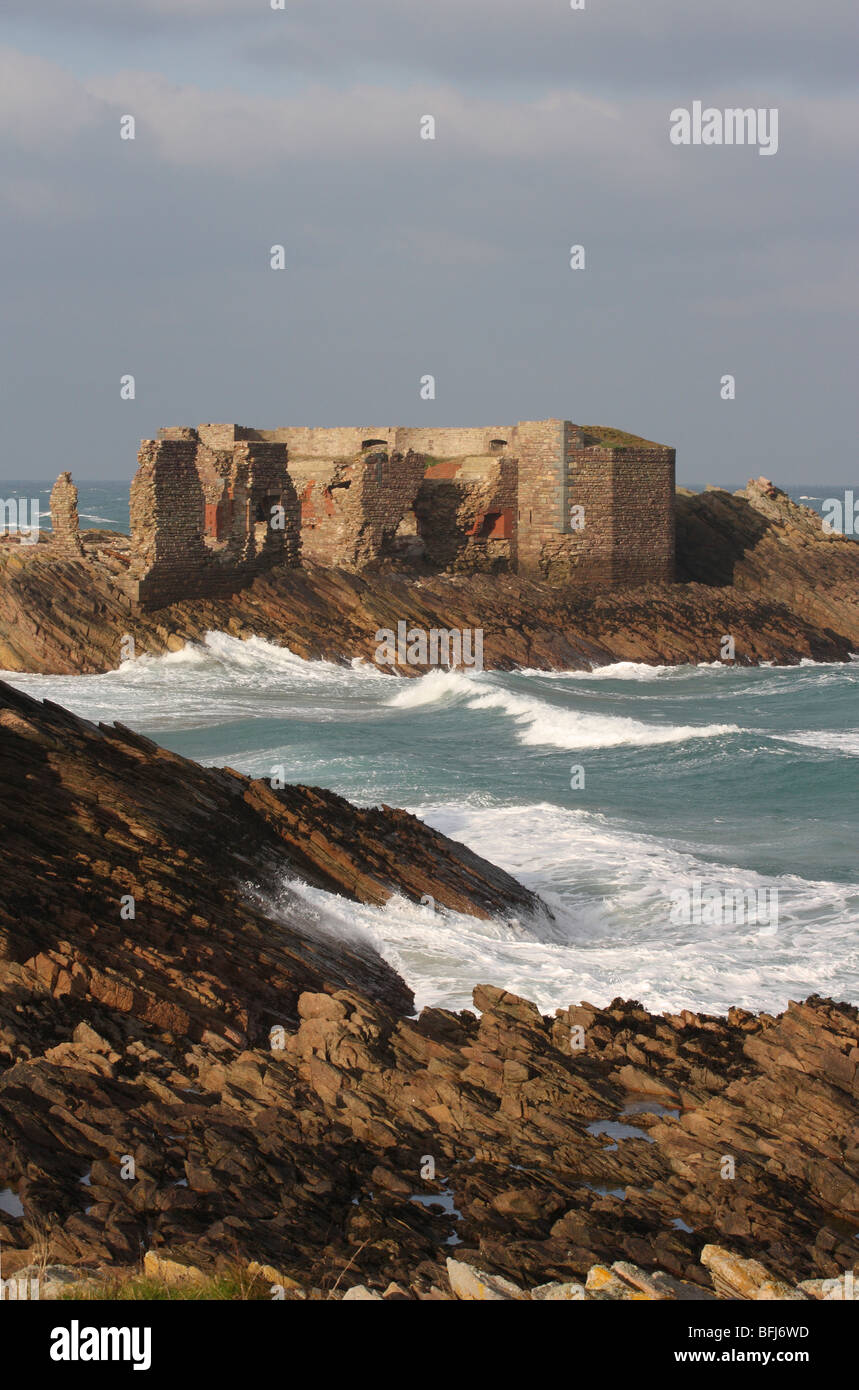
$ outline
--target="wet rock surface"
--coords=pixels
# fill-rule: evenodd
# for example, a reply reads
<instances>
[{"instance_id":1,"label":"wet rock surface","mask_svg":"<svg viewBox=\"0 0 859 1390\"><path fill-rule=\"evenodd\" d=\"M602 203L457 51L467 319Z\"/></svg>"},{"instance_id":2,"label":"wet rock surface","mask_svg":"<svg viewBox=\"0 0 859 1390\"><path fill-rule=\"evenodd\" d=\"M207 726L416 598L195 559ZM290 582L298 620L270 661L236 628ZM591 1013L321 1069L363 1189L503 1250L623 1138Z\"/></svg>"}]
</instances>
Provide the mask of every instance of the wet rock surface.
<instances>
[{"instance_id":1,"label":"wet rock surface","mask_svg":"<svg viewBox=\"0 0 859 1390\"><path fill-rule=\"evenodd\" d=\"M584 1284L589 1297L774 1297L806 1280L805 1297L857 1264L859 1221L859 1010L814 996L777 1017L734 1009L725 1019L690 1013L652 1015L631 1000L600 1008L582 1001L547 1017L528 1001L488 984L474 991L474 1011L425 1010L414 1019L410 991L367 941L335 939L283 881L283 872L363 901L380 902L393 890L480 914L541 907L507 876L401 813L364 813L315 788L272 789L225 770L201 768L121 729L95 727L51 705L0 687L0 801L5 859L0 914L0 1230L4 1276L33 1265L35 1248L48 1242L48 1263L73 1268L157 1266L209 1271L228 1261L253 1262L307 1289L362 1286L381 1296L450 1297L447 1257L479 1272L463 1276L506 1296L504 1280L523 1291ZM123 918L119 907L130 895L135 917Z\"/></svg>"},{"instance_id":2,"label":"wet rock surface","mask_svg":"<svg viewBox=\"0 0 859 1390\"><path fill-rule=\"evenodd\" d=\"M859 543L825 531L818 517L763 480L734 495L717 490L677 496L677 579L682 582L624 590L557 589L505 574L461 575L364 571L359 574L306 563L301 569L277 568L229 599L186 601L153 611L134 606L121 586L129 565L128 538L103 532L83 532L84 554L78 558L52 543L0 546L0 669L48 673L100 672L118 667L129 635L136 653L162 654L218 630L242 638L254 635L288 647L303 659L375 659L377 631L403 623L425 629L483 629L483 664L488 668L579 669L624 659L667 664L720 660L722 637L734 637L737 662L845 661L859 646ZM421 675L421 665L403 665L402 674Z\"/></svg>"}]
</instances>

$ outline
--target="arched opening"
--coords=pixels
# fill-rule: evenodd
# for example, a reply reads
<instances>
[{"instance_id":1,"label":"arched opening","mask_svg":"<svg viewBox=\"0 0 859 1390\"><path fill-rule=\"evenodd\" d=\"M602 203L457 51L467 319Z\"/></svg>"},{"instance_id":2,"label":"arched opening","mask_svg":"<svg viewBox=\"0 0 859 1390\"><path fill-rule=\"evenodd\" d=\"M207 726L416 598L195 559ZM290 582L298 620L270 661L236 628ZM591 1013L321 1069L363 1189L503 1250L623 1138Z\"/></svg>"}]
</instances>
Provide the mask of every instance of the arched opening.
<instances>
[{"instance_id":1,"label":"arched opening","mask_svg":"<svg viewBox=\"0 0 859 1390\"><path fill-rule=\"evenodd\" d=\"M504 439L497 438L490 440L490 453L501 453L507 446L507 441Z\"/></svg>"}]
</instances>

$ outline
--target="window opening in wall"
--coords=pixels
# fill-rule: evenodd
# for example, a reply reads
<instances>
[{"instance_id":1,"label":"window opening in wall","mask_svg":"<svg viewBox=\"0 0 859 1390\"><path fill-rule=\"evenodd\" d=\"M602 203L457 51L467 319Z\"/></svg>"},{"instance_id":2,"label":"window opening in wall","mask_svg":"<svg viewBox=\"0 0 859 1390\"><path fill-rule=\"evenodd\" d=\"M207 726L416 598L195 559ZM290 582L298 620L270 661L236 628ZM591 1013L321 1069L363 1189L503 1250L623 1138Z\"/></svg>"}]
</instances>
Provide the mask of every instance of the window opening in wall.
<instances>
[{"instance_id":1,"label":"window opening in wall","mask_svg":"<svg viewBox=\"0 0 859 1390\"><path fill-rule=\"evenodd\" d=\"M272 495L259 500L255 505L254 514L254 537L257 550L261 549L266 542L272 519L272 509L280 503L279 497Z\"/></svg>"}]
</instances>

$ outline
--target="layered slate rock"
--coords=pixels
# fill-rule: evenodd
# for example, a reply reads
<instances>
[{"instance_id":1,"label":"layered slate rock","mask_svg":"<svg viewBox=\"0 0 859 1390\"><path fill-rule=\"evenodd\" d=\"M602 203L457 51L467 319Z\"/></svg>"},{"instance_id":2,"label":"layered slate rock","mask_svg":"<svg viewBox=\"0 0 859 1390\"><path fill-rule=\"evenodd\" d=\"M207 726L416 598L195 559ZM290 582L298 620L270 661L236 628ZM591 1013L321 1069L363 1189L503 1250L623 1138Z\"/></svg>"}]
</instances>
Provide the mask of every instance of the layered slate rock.
<instances>
[{"instance_id":1,"label":"layered slate rock","mask_svg":"<svg viewBox=\"0 0 859 1390\"><path fill-rule=\"evenodd\" d=\"M815 512L794 502L767 478L752 479L744 490L732 495L716 488L678 499L678 578L721 587L731 586L758 601L778 600L788 606L795 616L823 630L846 634L856 650L859 639L859 543L851 537L827 530Z\"/></svg>"},{"instance_id":2,"label":"layered slate rock","mask_svg":"<svg viewBox=\"0 0 859 1390\"><path fill-rule=\"evenodd\" d=\"M5 970L37 976L53 996L67 1001L103 998L109 1008L194 1038L213 1027L238 1042L261 1041L272 1023L297 1018L296 1001L301 990L349 985L394 1008L410 1008L411 992L357 933L352 941L333 940L323 918L313 930L310 910L289 885L293 879L356 901L381 905L396 891L417 902L428 895L440 906L487 917L492 913L545 911L536 899L508 875L404 812L381 808L361 810L332 793L305 787L274 788L227 769L203 768L118 725L97 727L49 702L40 703L0 683L0 829L4 846L4 888L0 904L0 950Z\"/></svg>"},{"instance_id":3,"label":"layered slate rock","mask_svg":"<svg viewBox=\"0 0 859 1390\"><path fill-rule=\"evenodd\" d=\"M272 569L229 598L187 600L150 611L133 602L126 591L131 558L127 536L83 532L84 556L74 559L52 544L0 546L0 669L49 673L91 673L117 668L133 641L135 653L163 654L216 630L241 638L255 635L288 647L303 659L374 660L379 629L396 630L398 622L426 630L483 630L483 664L488 668L581 669L620 660L670 664L721 660L724 635L733 636L738 664L846 661L859 647L859 543L825 531L818 517L769 485L756 484L733 496L717 490L677 499L677 582L608 590L575 582L557 587L510 574L448 574L386 570L354 572L313 564ZM421 675L420 665L404 665L400 674Z\"/></svg>"},{"instance_id":4,"label":"layered slate rock","mask_svg":"<svg viewBox=\"0 0 859 1390\"><path fill-rule=\"evenodd\" d=\"M397 891L479 914L542 909L510 878L400 812L359 812L331 794L299 787L277 791L226 770L201 768L122 729L98 727L3 687L0 692L0 810L5 857L0 917L0 1191L9 1189L0 1217L4 1275L33 1265L37 1232L49 1232L48 1262L88 1270L156 1262L207 1271L238 1260L308 1287L360 1284L382 1294L392 1284L427 1298L447 1286L447 1257L524 1290L585 1283L592 1297L693 1296L695 1288L728 1296L772 1297L802 1281L815 1291L855 1266L859 1225L859 1010L815 996L780 1015L650 1014L634 1001L571 1005L550 1016L498 986L476 988L473 1012L426 1009L415 1019L410 991L365 939L336 937L293 885L296 880L369 903Z\"/></svg>"}]
</instances>

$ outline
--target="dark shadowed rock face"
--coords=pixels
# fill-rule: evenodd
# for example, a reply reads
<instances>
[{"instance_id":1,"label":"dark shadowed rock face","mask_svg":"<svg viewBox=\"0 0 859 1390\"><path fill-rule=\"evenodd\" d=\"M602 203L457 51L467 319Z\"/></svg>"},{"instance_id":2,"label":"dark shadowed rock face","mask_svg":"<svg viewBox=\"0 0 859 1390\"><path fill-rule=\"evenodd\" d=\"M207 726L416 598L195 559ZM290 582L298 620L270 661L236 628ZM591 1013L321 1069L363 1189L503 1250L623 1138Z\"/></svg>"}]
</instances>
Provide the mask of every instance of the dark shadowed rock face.
<instances>
[{"instance_id":1,"label":"dark shadowed rock face","mask_svg":"<svg viewBox=\"0 0 859 1390\"><path fill-rule=\"evenodd\" d=\"M570 1006L548 1019L529 1002L489 985L474 990L477 1013L427 1009L415 1021L409 990L366 944L324 936L282 884L282 869L365 902L381 902L392 889L480 913L540 906L505 875L399 812L360 812L328 793L298 787L279 792L225 770L203 769L121 729L101 728L3 687L0 691L0 812L4 849L0 929L0 1190L12 1188L24 1216L0 1212L4 1275L32 1260L40 1229L50 1234L49 1260L69 1265L135 1264L145 1249L208 1267L237 1258L256 1261L314 1285L343 1273L383 1289L392 1278L417 1291L443 1284L453 1237L457 1255L528 1286L583 1277L595 1263L621 1261L710 1287L700 1256L708 1245L760 1260L774 1276L792 1280L837 1276L856 1262L859 1221L859 1010L814 997L781 1015L651 1015L634 1002ZM120 915L124 895L135 897L135 918ZM262 903L280 890L277 913Z\"/></svg>"},{"instance_id":2,"label":"dark shadowed rock face","mask_svg":"<svg viewBox=\"0 0 859 1390\"><path fill-rule=\"evenodd\" d=\"M489 668L575 669L624 659L667 664L719 660L723 634L734 636L738 663L846 660L859 646L859 543L825 533L816 514L795 504L777 489L754 484L735 496L716 490L677 498L677 583L609 591L538 584L514 575L426 575L365 571L360 574L313 565L275 568L229 599L184 601L151 612L132 604L123 587L129 564L127 537L84 532L84 555L78 558L51 544L0 547L0 668L49 673L99 672L119 666L123 638L133 636L136 653L163 654L216 629L240 638L255 635L287 646L302 658L373 660L378 629L395 629L398 621L426 629L483 629L483 663ZM406 666L403 675L421 674L421 666Z\"/></svg>"},{"instance_id":3,"label":"dark shadowed rock face","mask_svg":"<svg viewBox=\"0 0 859 1390\"><path fill-rule=\"evenodd\" d=\"M818 628L848 636L855 647L859 644L859 545L854 539L827 531L814 511L797 504L766 479L757 479L735 495L716 489L678 499L677 574L680 580L733 588L754 599L781 602L798 618Z\"/></svg>"},{"instance_id":4,"label":"dark shadowed rock face","mask_svg":"<svg viewBox=\"0 0 859 1390\"><path fill-rule=\"evenodd\" d=\"M120 726L95 726L50 703L40 703L0 683L0 831L4 848L3 894L0 903L0 957L6 964L31 962L56 998L103 998L145 1022L199 1037L209 1027L229 1030L236 1040L260 1042L274 1019L293 1018L300 990L350 985L399 1010L411 1007L411 993L359 936L347 944L310 929L308 911L287 885L290 876L357 901L382 905L395 890L415 900L429 894L439 906L474 914L545 911L536 898L503 872L401 810L356 808L333 793L301 786L277 790L232 771L203 768Z\"/></svg>"}]
</instances>

